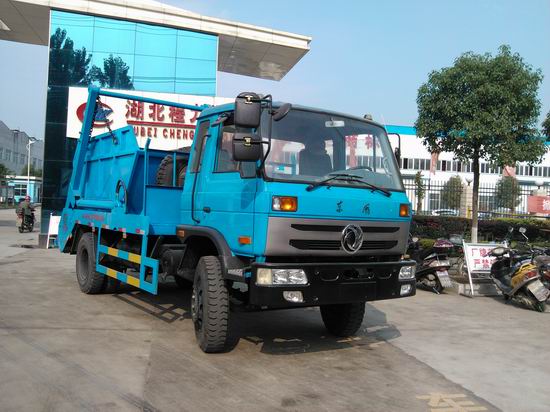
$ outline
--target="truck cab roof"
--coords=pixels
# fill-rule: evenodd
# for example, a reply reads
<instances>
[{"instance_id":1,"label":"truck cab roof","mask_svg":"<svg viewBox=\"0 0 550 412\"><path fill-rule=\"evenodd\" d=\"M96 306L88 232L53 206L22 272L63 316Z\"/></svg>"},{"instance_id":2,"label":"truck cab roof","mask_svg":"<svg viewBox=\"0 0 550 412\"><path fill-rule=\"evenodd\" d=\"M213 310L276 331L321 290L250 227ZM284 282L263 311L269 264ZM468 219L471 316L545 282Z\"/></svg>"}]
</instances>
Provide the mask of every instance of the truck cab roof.
<instances>
[{"instance_id":1,"label":"truck cab roof","mask_svg":"<svg viewBox=\"0 0 550 412\"><path fill-rule=\"evenodd\" d=\"M291 104L293 109L323 113L334 116L339 117L343 117L365 122L385 129L384 125L375 121L366 119L362 117L344 113L314 107L295 104ZM234 111L235 107L235 103L226 103L226 104L215 106L209 107L202 111L202 112L198 120L202 120L204 118L223 113L228 112ZM277 102L273 102L273 107L276 108L280 107L284 102L275 101Z\"/></svg>"}]
</instances>

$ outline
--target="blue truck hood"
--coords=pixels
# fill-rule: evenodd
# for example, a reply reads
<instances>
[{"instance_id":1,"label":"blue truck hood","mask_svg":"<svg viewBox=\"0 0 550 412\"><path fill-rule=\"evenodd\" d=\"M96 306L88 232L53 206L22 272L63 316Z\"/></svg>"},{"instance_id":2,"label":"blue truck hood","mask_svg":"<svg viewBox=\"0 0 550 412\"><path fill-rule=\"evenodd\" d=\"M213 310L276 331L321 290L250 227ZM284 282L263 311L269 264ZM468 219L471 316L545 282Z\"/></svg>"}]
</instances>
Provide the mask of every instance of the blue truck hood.
<instances>
[{"instance_id":1,"label":"blue truck hood","mask_svg":"<svg viewBox=\"0 0 550 412\"><path fill-rule=\"evenodd\" d=\"M322 186L318 187L311 191L306 190L307 184L274 182L263 182L263 189L258 191L255 209L256 213L266 213L272 216L356 220L394 220L409 221L410 217L404 218L399 216L400 205L404 203L409 204L409 200L404 192L392 191L389 197L380 192L362 187ZM271 200L273 195L286 196L296 196L298 200L298 210L294 212L276 212L271 210Z\"/></svg>"}]
</instances>

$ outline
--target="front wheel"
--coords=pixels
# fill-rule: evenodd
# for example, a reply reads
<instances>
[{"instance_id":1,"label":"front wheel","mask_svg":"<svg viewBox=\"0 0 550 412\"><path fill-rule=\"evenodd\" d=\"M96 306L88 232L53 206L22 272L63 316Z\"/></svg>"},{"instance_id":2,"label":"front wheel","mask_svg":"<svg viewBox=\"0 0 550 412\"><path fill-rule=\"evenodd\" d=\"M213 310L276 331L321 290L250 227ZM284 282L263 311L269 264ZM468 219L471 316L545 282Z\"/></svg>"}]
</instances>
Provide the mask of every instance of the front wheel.
<instances>
[{"instance_id":1,"label":"front wheel","mask_svg":"<svg viewBox=\"0 0 550 412\"><path fill-rule=\"evenodd\" d=\"M225 350L227 346L227 339L229 335L229 292L224 280L220 260L215 256L205 256L200 258L196 269L193 287L191 307L192 317L194 324L196 337L200 347L204 352L209 353L221 352Z\"/></svg>"},{"instance_id":2,"label":"front wheel","mask_svg":"<svg viewBox=\"0 0 550 412\"><path fill-rule=\"evenodd\" d=\"M327 330L332 334L339 337L347 337L355 334L360 327L362 323L365 311L365 305L364 301L359 303L338 304L330 305L321 305L320 310L322 319Z\"/></svg>"}]
</instances>

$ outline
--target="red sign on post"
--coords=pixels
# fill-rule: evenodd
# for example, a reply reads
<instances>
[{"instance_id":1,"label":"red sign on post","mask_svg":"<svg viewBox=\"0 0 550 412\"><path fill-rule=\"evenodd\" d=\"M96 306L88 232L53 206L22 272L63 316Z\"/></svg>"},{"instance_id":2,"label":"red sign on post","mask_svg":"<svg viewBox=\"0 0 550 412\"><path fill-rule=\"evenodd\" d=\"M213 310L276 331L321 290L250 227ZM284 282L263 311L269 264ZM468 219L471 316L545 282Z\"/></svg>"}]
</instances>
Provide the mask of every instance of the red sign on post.
<instances>
[{"instance_id":1,"label":"red sign on post","mask_svg":"<svg viewBox=\"0 0 550 412\"><path fill-rule=\"evenodd\" d=\"M550 214L550 196L528 196L528 200L527 204L529 213L535 213L547 215Z\"/></svg>"}]
</instances>

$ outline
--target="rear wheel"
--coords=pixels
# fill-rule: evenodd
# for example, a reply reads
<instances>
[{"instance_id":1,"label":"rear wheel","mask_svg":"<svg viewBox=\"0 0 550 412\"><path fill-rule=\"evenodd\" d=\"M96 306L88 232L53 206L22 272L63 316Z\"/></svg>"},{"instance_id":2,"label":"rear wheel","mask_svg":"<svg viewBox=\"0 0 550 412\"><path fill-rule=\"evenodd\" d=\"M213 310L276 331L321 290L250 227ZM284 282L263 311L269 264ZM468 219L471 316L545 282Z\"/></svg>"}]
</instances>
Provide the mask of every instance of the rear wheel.
<instances>
[{"instance_id":1,"label":"rear wheel","mask_svg":"<svg viewBox=\"0 0 550 412\"><path fill-rule=\"evenodd\" d=\"M360 327L362 323L365 311L365 305L364 301L359 303L338 304L332 305L324 305L320 306L320 310L323 321L326 328L333 335L341 337L346 337L355 334Z\"/></svg>"},{"instance_id":2,"label":"rear wheel","mask_svg":"<svg viewBox=\"0 0 550 412\"><path fill-rule=\"evenodd\" d=\"M215 256L205 256L200 258L196 269L191 302L192 317L195 328L195 334L200 347L206 353L221 352L225 350L227 346L227 340L229 333L229 293L223 277L220 260Z\"/></svg>"},{"instance_id":3,"label":"rear wheel","mask_svg":"<svg viewBox=\"0 0 550 412\"><path fill-rule=\"evenodd\" d=\"M77 247L76 266L77 281L82 292L88 294L96 294L101 292L104 284L104 276L95 270L95 242L93 234L88 232L83 234L81 237Z\"/></svg>"}]
</instances>

